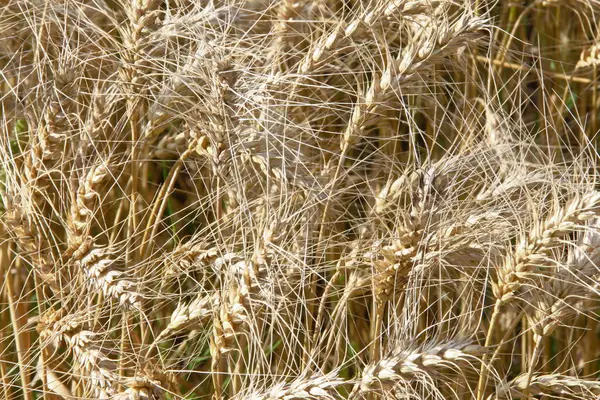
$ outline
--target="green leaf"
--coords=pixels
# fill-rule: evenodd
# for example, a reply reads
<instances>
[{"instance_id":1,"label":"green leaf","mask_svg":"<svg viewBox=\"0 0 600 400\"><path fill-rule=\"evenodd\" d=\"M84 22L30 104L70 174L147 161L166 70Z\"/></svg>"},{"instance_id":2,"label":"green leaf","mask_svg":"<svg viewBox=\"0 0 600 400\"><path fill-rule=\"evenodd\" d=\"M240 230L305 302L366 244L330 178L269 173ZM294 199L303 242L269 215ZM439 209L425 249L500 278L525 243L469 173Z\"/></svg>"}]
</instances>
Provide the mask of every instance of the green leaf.
<instances>
[{"instance_id":1,"label":"green leaf","mask_svg":"<svg viewBox=\"0 0 600 400\"><path fill-rule=\"evenodd\" d=\"M271 346L266 349L265 350L265 354L266 356L270 356L281 344L281 339L279 339Z\"/></svg>"}]
</instances>

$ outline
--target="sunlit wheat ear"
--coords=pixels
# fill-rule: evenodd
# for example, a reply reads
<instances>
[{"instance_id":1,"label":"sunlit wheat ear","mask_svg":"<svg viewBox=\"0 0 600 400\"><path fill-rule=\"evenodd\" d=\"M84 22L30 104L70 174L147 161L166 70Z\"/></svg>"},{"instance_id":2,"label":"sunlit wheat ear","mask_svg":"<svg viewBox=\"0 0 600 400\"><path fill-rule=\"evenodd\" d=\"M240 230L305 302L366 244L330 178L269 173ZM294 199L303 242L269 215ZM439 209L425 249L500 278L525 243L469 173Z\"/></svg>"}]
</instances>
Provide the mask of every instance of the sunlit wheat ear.
<instances>
[{"instance_id":1,"label":"sunlit wheat ear","mask_svg":"<svg viewBox=\"0 0 600 400\"><path fill-rule=\"evenodd\" d=\"M92 289L91 293L98 292L103 294L106 298L116 300L116 302L126 308L133 308L140 311L142 296L135 290L136 286L134 282L128 278L127 274L115 266L119 263L116 253L109 247L102 247L91 245L87 252L81 255L80 259L75 261L75 265L80 268L85 277L85 283Z\"/></svg>"},{"instance_id":2,"label":"sunlit wheat ear","mask_svg":"<svg viewBox=\"0 0 600 400\"><path fill-rule=\"evenodd\" d=\"M530 324L533 334L533 340L535 344L535 350L532 356L531 365L531 372L535 369L539 357L544 345L544 339L550 337L557 327L563 324L567 325L576 316L583 313L584 303L587 292L584 286L559 284L557 286L550 284L541 285L532 290L525 298L530 304L530 309L526 309L526 315ZM555 279L560 280L562 277L558 273Z\"/></svg>"},{"instance_id":3,"label":"sunlit wheat ear","mask_svg":"<svg viewBox=\"0 0 600 400\"><path fill-rule=\"evenodd\" d=\"M509 255L504 265L498 272L498 281L493 283L493 288L496 298L503 303L510 300L528 277L542 273L549 268L555 267L550 258L550 252L555 248L562 245L562 238L578 229L579 225L596 216L600 199L600 194L596 192L590 192L572 199L564 206L558 209L543 222L536 226L526 239L520 241L514 253Z\"/></svg>"},{"instance_id":4,"label":"sunlit wheat ear","mask_svg":"<svg viewBox=\"0 0 600 400\"><path fill-rule=\"evenodd\" d=\"M374 279L374 290L378 304L383 305L397 294L401 293L407 282L410 275L415 273L413 260L419 250L424 230L430 215L435 214L436 208L432 199L435 195L434 181L438 176L438 170L433 166L422 172L413 172L406 177L410 182L404 195L409 197L409 211L403 215L397 229L398 238L393 240L391 244L376 243L372 252L367 255L372 259L375 274ZM394 198L394 192L398 191L398 187L404 183L402 176L393 183L389 188L385 187L378 197L375 210L382 211L389 195Z\"/></svg>"},{"instance_id":5,"label":"sunlit wheat ear","mask_svg":"<svg viewBox=\"0 0 600 400\"><path fill-rule=\"evenodd\" d=\"M352 111L348 125L344 132L343 138L341 143L342 147L359 139L370 122L377 118L377 109L384 104L386 99L394 95L396 90L406 86L418 78L417 71L456 52L458 48L477 41L484 36L486 28L486 20L465 13L456 20L453 25L441 24L433 19L423 28L418 33L411 44L400 52L397 57L387 63L380 74L373 74L372 81L366 91L359 99Z\"/></svg>"},{"instance_id":6,"label":"sunlit wheat ear","mask_svg":"<svg viewBox=\"0 0 600 400\"><path fill-rule=\"evenodd\" d=\"M246 393L242 393L232 398L238 400L244 399L261 400L276 400L293 399L320 400L344 399L340 392L340 387L349 384L332 373L324 375L317 375L297 378L291 382L280 382L261 390L251 390Z\"/></svg>"},{"instance_id":7,"label":"sunlit wheat ear","mask_svg":"<svg viewBox=\"0 0 600 400\"><path fill-rule=\"evenodd\" d=\"M582 69L597 66L600 62L600 57L599 48L597 44L593 44L593 45L586 49L581 52L580 59L577 63L576 66L577 69Z\"/></svg>"},{"instance_id":8,"label":"sunlit wheat ear","mask_svg":"<svg viewBox=\"0 0 600 400\"><path fill-rule=\"evenodd\" d=\"M382 29L384 33L388 25L392 23L397 16L410 19L415 14L428 14L432 13L434 8L444 2L425 2L403 1L401 0L388 3L382 3L372 9L367 10L359 16L348 22L342 21L334 27L332 31L324 33L319 39L312 44L304 59L300 65L300 71L304 74L312 72L319 63L330 55L334 55L337 49L356 39L360 40L362 35L369 35L369 30L377 30Z\"/></svg>"},{"instance_id":9,"label":"sunlit wheat ear","mask_svg":"<svg viewBox=\"0 0 600 400\"><path fill-rule=\"evenodd\" d=\"M585 302L591 300L587 297L594 292L593 284L595 276L598 272L598 264L600 260L598 246L598 234L596 230L598 218L593 216L586 225L579 227L584 231L579 234L580 240L571 241L567 238L564 242L568 252L566 260L549 258L557 267L557 271L544 282L540 283L535 287L530 288L524 299L531 307L527 312L527 316L530 320L536 343L545 337L550 336L557 326L568 324L572 317L585 313Z\"/></svg>"},{"instance_id":10,"label":"sunlit wheat ear","mask_svg":"<svg viewBox=\"0 0 600 400\"><path fill-rule=\"evenodd\" d=\"M37 225L19 202L22 200L18 197L13 199L9 196L5 196L5 202L6 212L4 215L4 223L8 232L17 237L16 242L23 255L31 256L34 261L34 266L41 278L55 289L59 290L55 277L51 273L52 254L50 246L44 239L44 232L39 232Z\"/></svg>"},{"instance_id":11,"label":"sunlit wheat ear","mask_svg":"<svg viewBox=\"0 0 600 400\"><path fill-rule=\"evenodd\" d=\"M480 365L482 356L487 352L485 348L471 342L449 342L445 343L427 345L420 349L402 351L383 358L373 365L367 366L362 373L360 384L360 391L385 391L393 389L395 386L417 381L427 382L433 379L452 381L451 374L466 377L467 370L472 369L471 373L476 372Z\"/></svg>"},{"instance_id":12,"label":"sunlit wheat ear","mask_svg":"<svg viewBox=\"0 0 600 400\"><path fill-rule=\"evenodd\" d=\"M531 379L531 383L527 384L528 378L526 375L521 375L497 389L495 394L489 397L490 400L495 399L501 400L506 399L515 398L522 395L527 392L535 396L547 396L551 398L584 399L596 399L600 392L600 381L588 380L576 377L557 374L539 375L535 374Z\"/></svg>"},{"instance_id":13,"label":"sunlit wheat ear","mask_svg":"<svg viewBox=\"0 0 600 400\"><path fill-rule=\"evenodd\" d=\"M89 237L90 229L97 207L101 200L99 191L102 184L110 175L110 168L103 163L90 167L85 176L80 180L79 185L72 195L72 202L68 222L69 230L69 234L67 239L68 247L64 254L65 257L73 257L77 259L87 252L93 240Z\"/></svg>"},{"instance_id":14,"label":"sunlit wheat ear","mask_svg":"<svg viewBox=\"0 0 600 400\"><path fill-rule=\"evenodd\" d=\"M116 371L116 364L104 354L104 350L97 334L84 328L85 321L81 316L77 319L63 313L50 310L40 319L38 330L41 338L48 347L48 353L58 356L56 352L60 347L72 354L73 359L71 367L74 379L81 379L84 385L83 389L87 396L95 396L101 398L109 398L117 393L118 375ZM53 356L50 356L49 363L53 363Z\"/></svg>"},{"instance_id":15,"label":"sunlit wheat ear","mask_svg":"<svg viewBox=\"0 0 600 400\"><path fill-rule=\"evenodd\" d=\"M50 102L44 107L42 120L39 125L39 129L37 133L38 142L41 149L41 160L49 167L53 167L56 162L64 158L65 145L68 145L68 139L76 129L77 117L74 113L76 108L79 88L78 86L79 80L77 68L69 62L59 60L58 65L53 72L53 79L52 92L50 96Z\"/></svg>"},{"instance_id":16,"label":"sunlit wheat ear","mask_svg":"<svg viewBox=\"0 0 600 400\"><path fill-rule=\"evenodd\" d=\"M163 13L160 9L160 1L156 0L150 0L123 4L125 13L127 20L125 25L119 27L123 36L125 47L122 55L124 64L119 71L119 76L123 85L124 91L132 101L138 101L134 96L141 94L147 82L147 74L150 72L151 60L147 55L151 55L154 49L148 45L148 36L152 29L156 28Z\"/></svg>"},{"instance_id":17,"label":"sunlit wheat ear","mask_svg":"<svg viewBox=\"0 0 600 400\"><path fill-rule=\"evenodd\" d=\"M42 207L48 202L48 192L60 191L60 187L56 183L56 176L69 161L67 155L70 148L69 138L76 130L77 117L74 113L77 97L76 72L72 66L61 65L47 67L54 70L52 75L55 81L51 86L43 103L34 109L30 109L27 117L29 146L25 154L25 159L22 165L22 170L19 176L26 179L26 183L31 189L31 199L37 206Z\"/></svg>"},{"instance_id":18,"label":"sunlit wheat ear","mask_svg":"<svg viewBox=\"0 0 600 400\"><path fill-rule=\"evenodd\" d=\"M217 298L211 294L201 294L189 303L180 303L171 315L170 322L160 333L155 340L156 343L166 339L173 335L177 334L188 329L197 329L210 321L214 308L217 303Z\"/></svg>"}]
</instances>

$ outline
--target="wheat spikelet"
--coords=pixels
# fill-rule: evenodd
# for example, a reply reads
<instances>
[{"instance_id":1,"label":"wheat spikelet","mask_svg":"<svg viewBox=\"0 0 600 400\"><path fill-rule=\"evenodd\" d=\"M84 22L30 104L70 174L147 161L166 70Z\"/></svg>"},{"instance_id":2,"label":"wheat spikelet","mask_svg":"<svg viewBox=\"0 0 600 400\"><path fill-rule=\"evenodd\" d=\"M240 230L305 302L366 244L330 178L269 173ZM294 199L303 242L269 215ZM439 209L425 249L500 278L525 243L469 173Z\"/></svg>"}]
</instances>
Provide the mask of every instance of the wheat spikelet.
<instances>
[{"instance_id":1,"label":"wheat spikelet","mask_svg":"<svg viewBox=\"0 0 600 400\"><path fill-rule=\"evenodd\" d=\"M180 304L176 308L171 315L170 322L161 332L155 340L155 342L159 342L162 339L166 338L183 330L191 328L195 329L204 325L209 321L212 316L212 312L214 305L216 299L214 295L198 295L195 299L188 303Z\"/></svg>"},{"instance_id":2,"label":"wheat spikelet","mask_svg":"<svg viewBox=\"0 0 600 400\"><path fill-rule=\"evenodd\" d=\"M598 45L594 44L581 52L580 59L576 65L576 69L582 69L590 67L597 66L599 62L598 53Z\"/></svg>"},{"instance_id":3,"label":"wheat spikelet","mask_svg":"<svg viewBox=\"0 0 600 400\"><path fill-rule=\"evenodd\" d=\"M95 210L95 206L99 201L99 187L105 181L109 174L109 168L104 164L100 164L91 167L85 177L81 180L77 189L73 197L68 222L69 230L69 234L67 239L68 247L64 254L67 258L72 256L76 259L80 257L88 251L92 240L88 237Z\"/></svg>"},{"instance_id":4,"label":"wheat spikelet","mask_svg":"<svg viewBox=\"0 0 600 400\"><path fill-rule=\"evenodd\" d=\"M127 378L124 384L125 390L119 392L112 398L122 400L160 400L165 398L165 390L161 377L156 374L149 373L143 370L141 373L137 373L134 377Z\"/></svg>"},{"instance_id":5,"label":"wheat spikelet","mask_svg":"<svg viewBox=\"0 0 600 400\"><path fill-rule=\"evenodd\" d=\"M120 271L115 268L116 261L114 258L114 253L110 247L101 247L95 246L91 243L86 253L82 254L80 259L74 264L82 270L86 278L86 283L94 290L102 292L105 297L114 298L124 307L132 307L139 310L141 306L141 296L135 290L135 283L127 279L126 274Z\"/></svg>"}]
</instances>

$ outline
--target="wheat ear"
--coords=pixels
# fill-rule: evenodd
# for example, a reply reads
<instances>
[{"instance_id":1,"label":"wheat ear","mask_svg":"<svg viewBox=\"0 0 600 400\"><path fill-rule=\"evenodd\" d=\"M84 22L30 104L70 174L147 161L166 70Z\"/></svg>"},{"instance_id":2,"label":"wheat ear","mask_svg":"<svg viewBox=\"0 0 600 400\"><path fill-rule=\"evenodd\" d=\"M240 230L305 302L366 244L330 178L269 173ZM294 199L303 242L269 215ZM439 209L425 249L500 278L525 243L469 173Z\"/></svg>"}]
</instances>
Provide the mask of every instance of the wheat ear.
<instances>
[{"instance_id":1,"label":"wheat ear","mask_svg":"<svg viewBox=\"0 0 600 400\"><path fill-rule=\"evenodd\" d=\"M383 358L376 363L365 368L360 383L360 391L382 390L389 389L402 382L431 378L450 379L444 372L453 371L463 374L465 370L471 369L475 372L474 365L481 363L481 357L487 352L484 347L468 342L453 341L414 350L400 351L391 356Z\"/></svg>"},{"instance_id":2,"label":"wheat ear","mask_svg":"<svg viewBox=\"0 0 600 400\"><path fill-rule=\"evenodd\" d=\"M498 281L492 284L494 294L501 305L509 301L515 294L525 280L532 276L540 273L547 269L549 260L551 267L555 265L549 257L553 248L562 245L562 238L574 231L581 228L583 223L597 215L600 198L600 192L594 191L572 199L563 207L559 209L542 223L535 226L526 239L522 240L513 253L509 254L504 264L498 271Z\"/></svg>"},{"instance_id":3,"label":"wheat ear","mask_svg":"<svg viewBox=\"0 0 600 400\"><path fill-rule=\"evenodd\" d=\"M278 383L265 390L261 391L246 393L242 393L232 398L235 400L285 400L289 399L316 400L332 400L345 398L336 390L339 386L346 384L344 380L336 376L334 372L324 375L316 375L308 377L297 378L292 383L282 382Z\"/></svg>"},{"instance_id":4,"label":"wheat ear","mask_svg":"<svg viewBox=\"0 0 600 400\"><path fill-rule=\"evenodd\" d=\"M83 378L94 396L103 399L107 399L116 394L116 385L119 379L116 373L116 364L103 353L102 349L95 344L97 334L89 330L85 330L82 324L82 320L78 320L76 316L64 315L64 311L56 311L50 310L41 317L38 325L39 337L55 349L58 349L61 343L65 344L73 356L74 363L73 367L80 369Z\"/></svg>"},{"instance_id":5,"label":"wheat ear","mask_svg":"<svg viewBox=\"0 0 600 400\"><path fill-rule=\"evenodd\" d=\"M600 381L582 379L577 377L557 374L526 376L529 374L522 374L510 382L505 384L498 389L494 395L490 396L490 400L495 399L502 400L521 396L526 392L534 396L547 396L551 398L556 398L557 396L561 398L586 399L597 399L600 394Z\"/></svg>"},{"instance_id":6,"label":"wheat ear","mask_svg":"<svg viewBox=\"0 0 600 400\"><path fill-rule=\"evenodd\" d=\"M138 292L134 290L136 286L134 282L128 279L126 274L115 268L117 263L115 259L114 251L109 247L102 247L91 244L89 250L84 254L75 263L83 272L86 278L86 283L94 290L102 292L105 297L112 298L118 301L120 305L126 308L141 309L141 302L142 298Z\"/></svg>"},{"instance_id":7,"label":"wheat ear","mask_svg":"<svg viewBox=\"0 0 600 400\"><path fill-rule=\"evenodd\" d=\"M213 295L198 295L195 299L188 303L180 303L171 315L170 322L160 333L155 340L155 344L173 335L190 328L197 329L203 326L210 321L217 298Z\"/></svg>"},{"instance_id":8,"label":"wheat ear","mask_svg":"<svg viewBox=\"0 0 600 400\"><path fill-rule=\"evenodd\" d=\"M491 346L494 330L503 305L512 300L517 292L527 280L547 272L549 266L552 271L556 265L550 256L553 249L563 244L562 238L581 228L582 224L594 217L597 212L597 208L600 201L600 192L593 191L580 196L575 197L568 201L566 205L558 209L543 222L536 225L525 239L519 242L514 252L509 254L497 273L497 281L492 281L492 290L496 300L488 329L485 344L486 348ZM482 367L478 389L477 400L481 399L484 394L486 379L486 372Z\"/></svg>"}]
</instances>

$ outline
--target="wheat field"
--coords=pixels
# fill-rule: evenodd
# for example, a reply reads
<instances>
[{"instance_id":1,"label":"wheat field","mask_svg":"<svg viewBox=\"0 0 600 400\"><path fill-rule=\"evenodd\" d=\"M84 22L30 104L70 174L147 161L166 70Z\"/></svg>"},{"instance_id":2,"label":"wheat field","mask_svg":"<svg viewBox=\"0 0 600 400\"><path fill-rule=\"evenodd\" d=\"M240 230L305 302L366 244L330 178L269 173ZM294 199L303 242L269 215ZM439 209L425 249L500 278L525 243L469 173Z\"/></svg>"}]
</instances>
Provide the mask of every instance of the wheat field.
<instances>
[{"instance_id":1,"label":"wheat field","mask_svg":"<svg viewBox=\"0 0 600 400\"><path fill-rule=\"evenodd\" d=\"M592 0L485 1L481 0L0 0L0 400L68 399L177 400L590 399L600 399L600 185L596 134L599 129L600 2Z\"/></svg>"}]
</instances>

